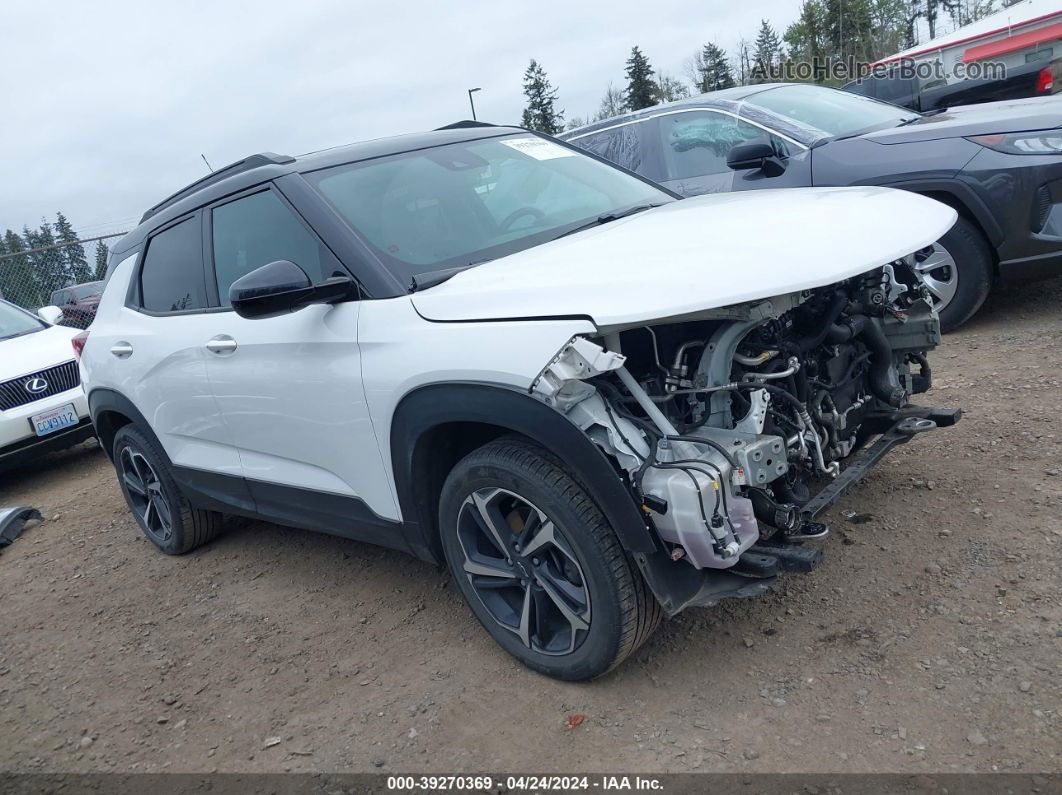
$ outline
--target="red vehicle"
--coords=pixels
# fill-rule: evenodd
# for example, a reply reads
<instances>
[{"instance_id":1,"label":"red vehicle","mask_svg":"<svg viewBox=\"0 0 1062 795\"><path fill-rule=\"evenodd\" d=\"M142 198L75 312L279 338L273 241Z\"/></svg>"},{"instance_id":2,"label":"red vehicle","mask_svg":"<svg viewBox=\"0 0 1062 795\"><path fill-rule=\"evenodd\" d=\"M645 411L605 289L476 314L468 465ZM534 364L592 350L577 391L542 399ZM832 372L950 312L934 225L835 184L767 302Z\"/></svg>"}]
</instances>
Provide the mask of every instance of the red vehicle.
<instances>
[{"instance_id":1,"label":"red vehicle","mask_svg":"<svg viewBox=\"0 0 1062 795\"><path fill-rule=\"evenodd\" d=\"M98 305L104 286L104 281L95 281L63 288L53 292L51 296L51 304L62 309L63 313L63 325L75 326L81 328L86 328L94 319Z\"/></svg>"}]
</instances>

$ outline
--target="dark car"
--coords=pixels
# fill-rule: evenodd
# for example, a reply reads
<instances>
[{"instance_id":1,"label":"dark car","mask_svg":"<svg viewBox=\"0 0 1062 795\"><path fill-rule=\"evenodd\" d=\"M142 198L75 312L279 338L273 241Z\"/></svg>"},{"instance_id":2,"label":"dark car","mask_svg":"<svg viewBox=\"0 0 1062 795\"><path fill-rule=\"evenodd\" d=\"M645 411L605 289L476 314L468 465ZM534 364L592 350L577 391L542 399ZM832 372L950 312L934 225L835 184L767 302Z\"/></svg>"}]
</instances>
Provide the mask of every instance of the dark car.
<instances>
[{"instance_id":1,"label":"dark car","mask_svg":"<svg viewBox=\"0 0 1062 795\"><path fill-rule=\"evenodd\" d=\"M63 325L75 326L81 328L87 328L94 318L105 283L101 281L95 281L71 286L54 291L51 296L51 304L63 310Z\"/></svg>"},{"instance_id":2,"label":"dark car","mask_svg":"<svg viewBox=\"0 0 1062 795\"><path fill-rule=\"evenodd\" d=\"M934 246L920 253L920 267L936 300L944 329L955 329L981 306L995 280L1011 281L1062 273L1062 97L1046 97L966 106L925 114L835 89L805 84L765 84L729 89L643 110L566 132L559 137L688 196L716 192L808 186L885 185L925 194L952 206L960 213L956 225ZM765 233L770 233L770 219L764 219Z\"/></svg>"},{"instance_id":3,"label":"dark car","mask_svg":"<svg viewBox=\"0 0 1062 795\"><path fill-rule=\"evenodd\" d=\"M959 80L949 83L942 79L927 82L899 66L879 74L872 74L844 85L844 90L923 112L962 105L1051 95L1062 91L1062 57L1049 62L1039 60L1008 68L1003 77Z\"/></svg>"}]
</instances>

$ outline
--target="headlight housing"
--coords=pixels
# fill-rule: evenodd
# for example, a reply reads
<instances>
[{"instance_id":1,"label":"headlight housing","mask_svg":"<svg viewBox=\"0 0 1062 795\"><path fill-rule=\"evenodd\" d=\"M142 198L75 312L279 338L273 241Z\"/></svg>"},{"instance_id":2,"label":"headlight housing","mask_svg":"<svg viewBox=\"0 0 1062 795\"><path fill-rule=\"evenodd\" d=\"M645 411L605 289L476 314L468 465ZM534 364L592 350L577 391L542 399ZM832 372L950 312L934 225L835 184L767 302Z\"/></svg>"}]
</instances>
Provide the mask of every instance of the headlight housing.
<instances>
[{"instance_id":1,"label":"headlight housing","mask_svg":"<svg viewBox=\"0 0 1062 795\"><path fill-rule=\"evenodd\" d=\"M1014 133L972 136L966 139L991 149L1011 154L1026 155L1062 155L1062 130L1044 130Z\"/></svg>"}]
</instances>

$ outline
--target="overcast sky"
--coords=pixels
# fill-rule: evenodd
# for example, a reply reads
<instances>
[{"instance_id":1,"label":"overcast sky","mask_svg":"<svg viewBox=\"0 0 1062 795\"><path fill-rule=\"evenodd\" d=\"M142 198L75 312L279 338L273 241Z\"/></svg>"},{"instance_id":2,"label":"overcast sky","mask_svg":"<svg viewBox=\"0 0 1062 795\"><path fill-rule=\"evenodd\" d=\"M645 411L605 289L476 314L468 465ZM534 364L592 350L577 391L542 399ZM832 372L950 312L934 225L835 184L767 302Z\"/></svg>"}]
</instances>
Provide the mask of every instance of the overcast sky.
<instances>
[{"instance_id":1,"label":"overcast sky","mask_svg":"<svg viewBox=\"0 0 1062 795\"><path fill-rule=\"evenodd\" d=\"M545 67L568 117L592 114L609 83L624 86L624 62L636 43L658 69L684 79L683 64L703 43L714 42L732 51L740 37L753 39L763 16L781 32L799 13L799 0L677 2L673 0L515 3L480 0L369 2L306 0L299 2L73 2L4 0L0 72L4 118L0 132L0 230L37 224L61 209L83 236L130 228L144 209L206 172L200 152L217 168L258 150L297 154L353 141L427 129L470 116L466 88L479 86L475 104L479 119L517 124L523 105L522 74L532 56Z\"/></svg>"}]
</instances>

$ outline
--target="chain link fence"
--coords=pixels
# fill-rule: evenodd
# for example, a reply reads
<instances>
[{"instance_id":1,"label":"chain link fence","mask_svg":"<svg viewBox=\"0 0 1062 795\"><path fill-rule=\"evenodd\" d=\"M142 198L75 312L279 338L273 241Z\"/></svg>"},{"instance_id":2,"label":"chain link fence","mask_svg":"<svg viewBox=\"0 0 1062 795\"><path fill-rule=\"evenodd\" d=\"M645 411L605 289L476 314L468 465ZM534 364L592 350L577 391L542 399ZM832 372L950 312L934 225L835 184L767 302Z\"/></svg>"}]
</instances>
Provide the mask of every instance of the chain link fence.
<instances>
[{"instance_id":1,"label":"chain link fence","mask_svg":"<svg viewBox=\"0 0 1062 795\"><path fill-rule=\"evenodd\" d=\"M35 313L44 306L58 306L63 312L59 325L85 329L93 321L103 285L108 249L105 240L122 236L115 234L49 245L37 245L31 232L24 236L9 232L0 239L0 298ZM95 243L93 262L85 255L85 244Z\"/></svg>"}]
</instances>

